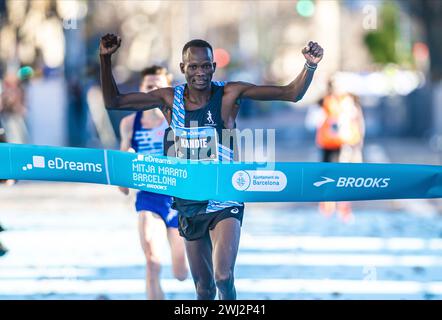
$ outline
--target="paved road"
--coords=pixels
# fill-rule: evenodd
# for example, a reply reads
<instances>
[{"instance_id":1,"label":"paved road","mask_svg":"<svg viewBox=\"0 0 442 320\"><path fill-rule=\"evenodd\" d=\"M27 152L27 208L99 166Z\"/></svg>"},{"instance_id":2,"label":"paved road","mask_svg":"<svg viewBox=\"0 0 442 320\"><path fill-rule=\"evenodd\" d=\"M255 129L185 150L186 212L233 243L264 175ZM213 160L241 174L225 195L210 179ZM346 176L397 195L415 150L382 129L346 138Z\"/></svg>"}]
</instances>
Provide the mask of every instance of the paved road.
<instances>
[{"instance_id":1,"label":"paved road","mask_svg":"<svg viewBox=\"0 0 442 320\"><path fill-rule=\"evenodd\" d=\"M355 203L355 221L345 224L336 217L324 218L316 210L316 204L248 204L245 216L236 271L237 290L239 299L442 299L442 206L440 200L415 200L411 201L369 201ZM0 185L0 221L8 230L0 234L1 240L11 251L0 259L0 299L94 299L101 295L114 299L144 299L144 260L138 241L135 213L132 208L131 198L120 195L115 187L83 184L22 182L10 189ZM416 140L402 142L390 141L369 141L366 146L366 162L393 162L438 164L439 158L426 144ZM168 299L194 299L192 280L178 282L172 278L167 244L163 243L164 249L162 283ZM317 151L310 143L297 143L278 142L277 161L317 161Z\"/></svg>"},{"instance_id":2,"label":"paved road","mask_svg":"<svg viewBox=\"0 0 442 320\"><path fill-rule=\"evenodd\" d=\"M327 219L318 214L314 204L249 204L246 212L236 272L238 297L242 299L398 299L406 298L421 299L442 299L442 218L437 212L419 211L419 201L407 202L376 201L356 203L356 216L353 222L344 224L336 217ZM114 187L63 183L22 183L13 188L2 188L0 194L1 211L0 220L8 230L1 234L2 241L11 251L0 260L0 299L94 299L103 294L112 299L144 299L144 263L137 236L135 215L131 210L130 200L120 196ZM180 283L172 278L167 248L164 242L163 286L169 299L194 299L193 285L190 279Z\"/></svg>"}]
</instances>

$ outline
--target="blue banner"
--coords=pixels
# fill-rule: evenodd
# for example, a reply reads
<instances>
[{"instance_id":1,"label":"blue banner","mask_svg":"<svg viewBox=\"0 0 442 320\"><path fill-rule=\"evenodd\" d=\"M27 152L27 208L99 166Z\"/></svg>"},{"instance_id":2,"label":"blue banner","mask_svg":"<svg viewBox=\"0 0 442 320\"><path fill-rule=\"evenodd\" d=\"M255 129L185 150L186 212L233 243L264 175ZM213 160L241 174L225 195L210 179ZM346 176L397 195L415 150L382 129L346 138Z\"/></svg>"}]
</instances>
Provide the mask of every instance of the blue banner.
<instances>
[{"instance_id":1,"label":"blue banner","mask_svg":"<svg viewBox=\"0 0 442 320\"><path fill-rule=\"evenodd\" d=\"M435 198L442 197L442 166L391 164L302 163L279 163L251 164L235 162L213 162L191 161L161 156L151 156L111 150L22 145L1 143L0 148L0 179L37 180L80 182L117 185L194 200L227 200L249 202L295 202L344 201L390 199Z\"/></svg>"}]
</instances>

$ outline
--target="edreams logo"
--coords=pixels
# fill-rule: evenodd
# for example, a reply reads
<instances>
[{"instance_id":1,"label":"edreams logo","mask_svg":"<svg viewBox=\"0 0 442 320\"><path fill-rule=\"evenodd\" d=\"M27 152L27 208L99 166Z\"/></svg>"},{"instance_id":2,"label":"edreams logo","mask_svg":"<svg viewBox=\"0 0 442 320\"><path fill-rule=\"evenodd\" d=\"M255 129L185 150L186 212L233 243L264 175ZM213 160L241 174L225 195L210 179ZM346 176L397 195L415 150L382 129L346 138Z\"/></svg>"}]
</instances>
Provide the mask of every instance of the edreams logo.
<instances>
[{"instance_id":1,"label":"edreams logo","mask_svg":"<svg viewBox=\"0 0 442 320\"><path fill-rule=\"evenodd\" d=\"M33 156L32 164L27 164L27 165L22 167L22 170L25 171L30 170L34 168L45 168L45 158L42 156Z\"/></svg>"},{"instance_id":2,"label":"edreams logo","mask_svg":"<svg viewBox=\"0 0 442 320\"><path fill-rule=\"evenodd\" d=\"M86 172L94 172L101 173L103 170L102 165L98 163L86 162L68 161L63 159L59 157L46 161L45 157L41 156L33 156L32 160L32 164L28 164L21 169L24 171L30 170L34 168L47 168L53 170L64 170Z\"/></svg>"},{"instance_id":3,"label":"edreams logo","mask_svg":"<svg viewBox=\"0 0 442 320\"><path fill-rule=\"evenodd\" d=\"M277 192L281 191L286 187L287 183L287 177L283 172L279 171L255 170L242 170L234 173L232 177L232 184L235 189L241 191L256 191L273 192Z\"/></svg>"},{"instance_id":4,"label":"edreams logo","mask_svg":"<svg viewBox=\"0 0 442 320\"><path fill-rule=\"evenodd\" d=\"M339 177L336 184L335 187L342 188L384 188L388 187L390 182L391 178L374 178L368 177L370 178L354 177ZM325 184L332 182L336 182L334 179L326 177L321 177L323 180L312 183L315 187L319 187Z\"/></svg>"}]
</instances>

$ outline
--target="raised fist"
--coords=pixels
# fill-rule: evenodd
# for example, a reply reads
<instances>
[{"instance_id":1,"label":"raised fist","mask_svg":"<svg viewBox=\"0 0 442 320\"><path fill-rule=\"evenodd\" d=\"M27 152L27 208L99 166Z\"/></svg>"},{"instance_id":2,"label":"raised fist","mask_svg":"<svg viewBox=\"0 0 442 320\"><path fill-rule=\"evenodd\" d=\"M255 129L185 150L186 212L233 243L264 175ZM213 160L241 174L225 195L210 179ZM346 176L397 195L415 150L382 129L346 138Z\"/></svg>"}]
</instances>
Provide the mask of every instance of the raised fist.
<instances>
[{"instance_id":1,"label":"raised fist","mask_svg":"<svg viewBox=\"0 0 442 320\"><path fill-rule=\"evenodd\" d=\"M99 52L100 50L100 55L111 55L115 52L117 51L121 44L121 39L119 36L112 34L107 34L102 37L101 36Z\"/></svg>"},{"instance_id":2,"label":"raised fist","mask_svg":"<svg viewBox=\"0 0 442 320\"><path fill-rule=\"evenodd\" d=\"M305 58L309 64L314 65L315 65L320 62L323 56L323 49L318 43L310 41L307 46L303 48L302 52Z\"/></svg>"}]
</instances>

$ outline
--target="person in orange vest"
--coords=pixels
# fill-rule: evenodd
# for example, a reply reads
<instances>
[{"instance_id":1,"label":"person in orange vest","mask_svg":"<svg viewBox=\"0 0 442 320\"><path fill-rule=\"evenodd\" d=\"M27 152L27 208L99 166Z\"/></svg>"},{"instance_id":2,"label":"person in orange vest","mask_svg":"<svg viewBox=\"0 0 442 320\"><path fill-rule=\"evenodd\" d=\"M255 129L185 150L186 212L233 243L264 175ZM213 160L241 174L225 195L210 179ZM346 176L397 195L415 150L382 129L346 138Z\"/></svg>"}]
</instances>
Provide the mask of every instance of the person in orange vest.
<instances>
[{"instance_id":1,"label":"person in orange vest","mask_svg":"<svg viewBox=\"0 0 442 320\"><path fill-rule=\"evenodd\" d=\"M340 150L343 144L342 138L340 134L340 125L341 107L339 95L335 94L334 85L332 81L329 81L328 88L328 94L318 102L322 108L324 117L322 123L319 124L316 134L316 143L322 152L322 156L321 158L323 162L338 162Z\"/></svg>"},{"instance_id":2,"label":"person in orange vest","mask_svg":"<svg viewBox=\"0 0 442 320\"><path fill-rule=\"evenodd\" d=\"M324 117L322 122L318 126L316 134L316 143L322 152L321 160L324 162L362 162L362 149L365 132L365 127L362 109L356 96L341 90L336 85L334 80L330 80L328 84L328 94L318 102L322 108ZM319 210L324 216L329 217L336 211L344 222L349 222L354 218L353 216L350 202L321 202L319 205Z\"/></svg>"}]
</instances>

